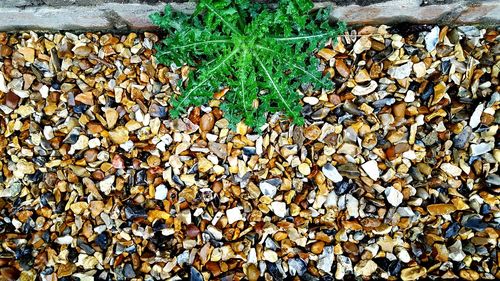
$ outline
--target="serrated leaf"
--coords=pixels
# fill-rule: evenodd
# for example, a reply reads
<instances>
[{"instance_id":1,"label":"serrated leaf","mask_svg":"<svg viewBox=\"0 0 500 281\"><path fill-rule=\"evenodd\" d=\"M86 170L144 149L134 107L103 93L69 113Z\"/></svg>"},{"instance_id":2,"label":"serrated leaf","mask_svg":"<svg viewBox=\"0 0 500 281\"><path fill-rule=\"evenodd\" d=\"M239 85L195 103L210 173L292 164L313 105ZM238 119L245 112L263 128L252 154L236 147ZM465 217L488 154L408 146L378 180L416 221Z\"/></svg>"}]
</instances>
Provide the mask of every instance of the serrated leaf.
<instances>
[{"instance_id":1,"label":"serrated leaf","mask_svg":"<svg viewBox=\"0 0 500 281\"><path fill-rule=\"evenodd\" d=\"M325 77L317 70L318 60L312 53L330 38L334 39L345 30L345 24L341 23L335 28L328 24L328 9L323 9L310 13L313 3L309 0L281 0L277 8L273 9L268 5L264 5L248 0L200 0L193 16L177 13L166 7L163 15L157 14L151 15L151 20L166 31L168 35L157 48L157 61L169 65L173 63L194 65L199 69L191 74L181 95L170 99L172 117L179 117L190 105L201 105L209 102L213 93L223 87L229 87L221 107L232 128L243 119L250 126L258 130L265 124L268 113L283 112L297 124L302 124L300 97L296 90L300 85L309 84L315 89L334 87L330 77Z\"/></svg>"}]
</instances>

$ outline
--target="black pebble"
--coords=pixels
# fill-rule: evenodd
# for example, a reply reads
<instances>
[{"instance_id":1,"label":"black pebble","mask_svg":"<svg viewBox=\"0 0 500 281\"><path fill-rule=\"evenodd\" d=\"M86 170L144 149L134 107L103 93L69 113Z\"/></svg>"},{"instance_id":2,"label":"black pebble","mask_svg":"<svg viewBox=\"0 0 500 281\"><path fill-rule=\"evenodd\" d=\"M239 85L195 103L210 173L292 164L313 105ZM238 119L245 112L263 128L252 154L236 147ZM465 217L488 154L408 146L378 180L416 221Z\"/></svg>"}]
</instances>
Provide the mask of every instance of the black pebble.
<instances>
[{"instance_id":1,"label":"black pebble","mask_svg":"<svg viewBox=\"0 0 500 281\"><path fill-rule=\"evenodd\" d=\"M346 180L342 180L341 182L336 183L334 190L337 195L343 195L348 193L352 190L354 189L355 185L354 183L350 183Z\"/></svg>"},{"instance_id":2,"label":"black pebble","mask_svg":"<svg viewBox=\"0 0 500 281\"><path fill-rule=\"evenodd\" d=\"M130 263L126 263L128 264L125 264L123 271L124 276L127 278L135 278L136 276L135 272L131 264Z\"/></svg>"},{"instance_id":3,"label":"black pebble","mask_svg":"<svg viewBox=\"0 0 500 281\"><path fill-rule=\"evenodd\" d=\"M491 213L491 206L488 204L484 203L481 207L480 209L480 213L483 215L486 215Z\"/></svg>"},{"instance_id":4,"label":"black pebble","mask_svg":"<svg viewBox=\"0 0 500 281\"><path fill-rule=\"evenodd\" d=\"M129 205L125 207L125 214L127 219L143 218L147 218L147 214L145 209L143 207L136 205Z\"/></svg>"},{"instance_id":5,"label":"black pebble","mask_svg":"<svg viewBox=\"0 0 500 281\"><path fill-rule=\"evenodd\" d=\"M43 173L39 170L36 170L35 173L31 174L27 176L28 180L34 183L38 183L42 181L43 177Z\"/></svg>"},{"instance_id":6,"label":"black pebble","mask_svg":"<svg viewBox=\"0 0 500 281\"><path fill-rule=\"evenodd\" d=\"M283 280L283 278L282 274L279 270L276 264L275 263L267 262L267 267L269 272L273 278L273 280Z\"/></svg>"},{"instance_id":7,"label":"black pebble","mask_svg":"<svg viewBox=\"0 0 500 281\"><path fill-rule=\"evenodd\" d=\"M33 267L34 263L34 258L32 254L33 250L34 249L30 246L23 245L21 246L15 250L15 256L18 261L19 261L19 265L25 270L29 270Z\"/></svg>"},{"instance_id":8,"label":"black pebble","mask_svg":"<svg viewBox=\"0 0 500 281\"><path fill-rule=\"evenodd\" d=\"M109 244L109 239L106 233L107 232L102 232L104 233L99 234L96 239L95 241L96 243L103 251L106 250Z\"/></svg>"},{"instance_id":9,"label":"black pebble","mask_svg":"<svg viewBox=\"0 0 500 281\"><path fill-rule=\"evenodd\" d=\"M388 272L393 276L399 276L400 273L402 269L402 265L401 261L397 260L393 260L395 261L390 262L388 268Z\"/></svg>"},{"instance_id":10,"label":"black pebble","mask_svg":"<svg viewBox=\"0 0 500 281\"><path fill-rule=\"evenodd\" d=\"M189 279L191 281L204 281L204 279L201 273L195 268L191 266L190 270Z\"/></svg>"},{"instance_id":11,"label":"black pebble","mask_svg":"<svg viewBox=\"0 0 500 281\"><path fill-rule=\"evenodd\" d=\"M136 173L135 178L135 185L145 186L147 185L146 178L146 170L140 170Z\"/></svg>"},{"instance_id":12,"label":"black pebble","mask_svg":"<svg viewBox=\"0 0 500 281\"><path fill-rule=\"evenodd\" d=\"M420 97L423 101L428 101L430 98L434 93L434 84L433 82L429 82L427 85L427 86L423 92Z\"/></svg>"},{"instance_id":13,"label":"black pebble","mask_svg":"<svg viewBox=\"0 0 500 281\"><path fill-rule=\"evenodd\" d=\"M458 233L460 229L460 225L456 222L455 222L451 224L450 224L446 230L444 234L444 238L450 238L455 237Z\"/></svg>"},{"instance_id":14,"label":"black pebble","mask_svg":"<svg viewBox=\"0 0 500 281\"><path fill-rule=\"evenodd\" d=\"M73 112L77 114L81 114L85 112L89 107L89 106L84 104L80 104L73 107Z\"/></svg>"},{"instance_id":15,"label":"black pebble","mask_svg":"<svg viewBox=\"0 0 500 281\"><path fill-rule=\"evenodd\" d=\"M464 224L464 226L471 229L475 231L484 231L485 228L488 227L488 224L482 221L481 218L477 217L470 217Z\"/></svg>"}]
</instances>

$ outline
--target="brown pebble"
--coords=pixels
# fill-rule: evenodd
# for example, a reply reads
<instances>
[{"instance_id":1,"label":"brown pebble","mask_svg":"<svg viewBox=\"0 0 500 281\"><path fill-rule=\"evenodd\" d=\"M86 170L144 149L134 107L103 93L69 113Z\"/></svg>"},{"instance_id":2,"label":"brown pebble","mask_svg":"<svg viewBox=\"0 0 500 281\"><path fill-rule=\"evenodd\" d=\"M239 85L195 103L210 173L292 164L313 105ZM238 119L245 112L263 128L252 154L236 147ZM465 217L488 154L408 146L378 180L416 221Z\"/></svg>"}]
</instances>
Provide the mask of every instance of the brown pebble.
<instances>
[{"instance_id":1,"label":"brown pebble","mask_svg":"<svg viewBox=\"0 0 500 281\"><path fill-rule=\"evenodd\" d=\"M311 246L311 252L315 254L321 254L325 245L326 244L322 241L320 241L313 243Z\"/></svg>"},{"instance_id":2,"label":"brown pebble","mask_svg":"<svg viewBox=\"0 0 500 281\"><path fill-rule=\"evenodd\" d=\"M90 149L84 152L84 158L87 163L93 162L97 160L98 151L95 149Z\"/></svg>"},{"instance_id":3,"label":"brown pebble","mask_svg":"<svg viewBox=\"0 0 500 281\"><path fill-rule=\"evenodd\" d=\"M247 272L246 272L248 280L251 281L256 281L258 280L260 275L260 271L258 267L254 264L249 264L247 268Z\"/></svg>"},{"instance_id":4,"label":"brown pebble","mask_svg":"<svg viewBox=\"0 0 500 281\"><path fill-rule=\"evenodd\" d=\"M211 113L207 113L203 115L200 120L200 130L203 132L208 132L212 130L214 126L215 122L215 119L213 114Z\"/></svg>"},{"instance_id":5,"label":"brown pebble","mask_svg":"<svg viewBox=\"0 0 500 281\"><path fill-rule=\"evenodd\" d=\"M5 101L5 105L12 109L16 109L20 100L20 97L15 94L14 93L9 91L6 95Z\"/></svg>"},{"instance_id":6,"label":"brown pebble","mask_svg":"<svg viewBox=\"0 0 500 281\"><path fill-rule=\"evenodd\" d=\"M200 232L199 228L195 225L194 224L190 224L186 226L186 233L187 237L192 238L193 238L197 237Z\"/></svg>"},{"instance_id":7,"label":"brown pebble","mask_svg":"<svg viewBox=\"0 0 500 281\"><path fill-rule=\"evenodd\" d=\"M335 67L338 73L345 78L348 78L350 74L350 70L349 68L342 59L337 59L335 62Z\"/></svg>"}]
</instances>

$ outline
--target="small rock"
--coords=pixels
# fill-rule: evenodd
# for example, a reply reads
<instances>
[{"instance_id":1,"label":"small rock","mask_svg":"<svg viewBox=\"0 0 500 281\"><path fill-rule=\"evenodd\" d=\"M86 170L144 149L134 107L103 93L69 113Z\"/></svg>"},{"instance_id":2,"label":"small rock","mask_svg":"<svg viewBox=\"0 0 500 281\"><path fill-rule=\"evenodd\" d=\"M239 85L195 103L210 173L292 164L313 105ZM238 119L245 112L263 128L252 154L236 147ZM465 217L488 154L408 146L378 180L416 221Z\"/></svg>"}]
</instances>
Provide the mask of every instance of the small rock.
<instances>
[{"instance_id":1,"label":"small rock","mask_svg":"<svg viewBox=\"0 0 500 281\"><path fill-rule=\"evenodd\" d=\"M260 273L259 269L256 265L252 263L253 264L249 264L246 271L246 274L249 281L257 281L259 278L260 277Z\"/></svg>"},{"instance_id":2,"label":"small rock","mask_svg":"<svg viewBox=\"0 0 500 281\"><path fill-rule=\"evenodd\" d=\"M204 281L203 275L194 267L192 265L190 268L189 281Z\"/></svg>"},{"instance_id":3,"label":"small rock","mask_svg":"<svg viewBox=\"0 0 500 281\"><path fill-rule=\"evenodd\" d=\"M126 278L135 278L136 276L135 272L132 266L132 264L128 263L126 263L123 269L123 273Z\"/></svg>"},{"instance_id":4,"label":"small rock","mask_svg":"<svg viewBox=\"0 0 500 281\"><path fill-rule=\"evenodd\" d=\"M190 224L186 226L186 235L191 238L196 238L200 232L200 230L197 226L193 224Z\"/></svg>"},{"instance_id":5,"label":"small rock","mask_svg":"<svg viewBox=\"0 0 500 281\"><path fill-rule=\"evenodd\" d=\"M5 99L5 105L12 109L16 109L20 100L20 97L14 93L10 91L6 94Z\"/></svg>"},{"instance_id":6,"label":"small rock","mask_svg":"<svg viewBox=\"0 0 500 281\"><path fill-rule=\"evenodd\" d=\"M86 92L79 94L75 97L75 101L77 101L90 106L94 105L94 97L92 93L93 92Z\"/></svg>"},{"instance_id":7,"label":"small rock","mask_svg":"<svg viewBox=\"0 0 500 281\"><path fill-rule=\"evenodd\" d=\"M342 181L343 179L343 178L338 171L331 163L328 163L323 166L322 171L325 176L326 177L330 180L334 182L334 183L338 183Z\"/></svg>"},{"instance_id":8,"label":"small rock","mask_svg":"<svg viewBox=\"0 0 500 281\"><path fill-rule=\"evenodd\" d=\"M345 78L348 78L350 74L350 70L342 59L336 59L335 62L335 68L340 75Z\"/></svg>"},{"instance_id":9,"label":"small rock","mask_svg":"<svg viewBox=\"0 0 500 281\"><path fill-rule=\"evenodd\" d=\"M347 194L346 197L346 205L347 211L350 216L355 218L359 217L359 200L350 194Z\"/></svg>"},{"instance_id":10,"label":"small rock","mask_svg":"<svg viewBox=\"0 0 500 281\"><path fill-rule=\"evenodd\" d=\"M226 210L226 215L228 219L228 223L231 224L237 221L244 220L239 207L236 207Z\"/></svg>"},{"instance_id":11,"label":"small rock","mask_svg":"<svg viewBox=\"0 0 500 281\"><path fill-rule=\"evenodd\" d=\"M362 168L367 174L371 179L376 180L380 177L380 171L378 167L377 161L373 160L370 160L361 165Z\"/></svg>"},{"instance_id":12,"label":"small rock","mask_svg":"<svg viewBox=\"0 0 500 281\"><path fill-rule=\"evenodd\" d=\"M275 201L271 203L271 209L278 217L283 218L286 216L286 210L287 212L286 204L285 202Z\"/></svg>"},{"instance_id":13,"label":"small rock","mask_svg":"<svg viewBox=\"0 0 500 281\"><path fill-rule=\"evenodd\" d=\"M75 55L76 56L81 58L86 57L88 57L92 50L89 46L81 46L74 48L73 51Z\"/></svg>"},{"instance_id":14,"label":"small rock","mask_svg":"<svg viewBox=\"0 0 500 281\"><path fill-rule=\"evenodd\" d=\"M263 253L263 258L266 262L267 261L274 263L278 261L278 256L276 252L272 250L265 250Z\"/></svg>"},{"instance_id":15,"label":"small rock","mask_svg":"<svg viewBox=\"0 0 500 281\"><path fill-rule=\"evenodd\" d=\"M369 38L369 36L361 36L356 42L353 47L353 50L355 54L360 54L365 51L370 49L371 47L371 42Z\"/></svg>"},{"instance_id":16,"label":"small rock","mask_svg":"<svg viewBox=\"0 0 500 281\"><path fill-rule=\"evenodd\" d=\"M420 62L413 65L413 70L415 73L417 78L421 78L425 76L426 72L426 66L424 62Z\"/></svg>"},{"instance_id":17,"label":"small rock","mask_svg":"<svg viewBox=\"0 0 500 281\"><path fill-rule=\"evenodd\" d=\"M215 118L213 114L210 112L211 113L206 113L201 117L200 122L200 130L203 132L208 132L212 130L214 126L215 122Z\"/></svg>"},{"instance_id":18,"label":"small rock","mask_svg":"<svg viewBox=\"0 0 500 281\"><path fill-rule=\"evenodd\" d=\"M102 192L107 195L110 194L111 191L115 181L115 177L116 176L113 175L109 176L100 182L99 183L99 187Z\"/></svg>"},{"instance_id":19,"label":"small rock","mask_svg":"<svg viewBox=\"0 0 500 281\"><path fill-rule=\"evenodd\" d=\"M459 167L449 163L442 163L440 167L441 171L442 170L451 176L456 177L460 176L462 172L462 171Z\"/></svg>"},{"instance_id":20,"label":"small rock","mask_svg":"<svg viewBox=\"0 0 500 281\"><path fill-rule=\"evenodd\" d=\"M365 86L357 85L353 88L352 93L357 96L362 96L367 95L375 91L376 90L378 85L377 82L373 81L370 81L369 85Z\"/></svg>"},{"instance_id":21,"label":"small rock","mask_svg":"<svg viewBox=\"0 0 500 281\"><path fill-rule=\"evenodd\" d=\"M321 129L316 125L312 125L307 127L304 129L304 137L310 140L315 140L319 138L321 134Z\"/></svg>"},{"instance_id":22,"label":"small rock","mask_svg":"<svg viewBox=\"0 0 500 281\"><path fill-rule=\"evenodd\" d=\"M318 55L328 61L328 60L332 59L335 55L335 53L332 49L324 48L319 51L318 50Z\"/></svg>"},{"instance_id":23,"label":"small rock","mask_svg":"<svg viewBox=\"0 0 500 281\"><path fill-rule=\"evenodd\" d=\"M27 47L20 47L18 50L24 57L25 60L31 63L33 63L35 58L35 49Z\"/></svg>"},{"instance_id":24,"label":"small rock","mask_svg":"<svg viewBox=\"0 0 500 281\"><path fill-rule=\"evenodd\" d=\"M302 259L298 258L293 258L288 260L288 264L290 275L294 276L299 275L297 276L302 276L307 270L307 265Z\"/></svg>"},{"instance_id":25,"label":"small rock","mask_svg":"<svg viewBox=\"0 0 500 281\"><path fill-rule=\"evenodd\" d=\"M303 101L308 104L313 105L315 105L319 103L319 99L315 97L309 96L307 96L303 98Z\"/></svg>"},{"instance_id":26,"label":"small rock","mask_svg":"<svg viewBox=\"0 0 500 281\"><path fill-rule=\"evenodd\" d=\"M427 206L427 209L430 214L435 216L438 215L446 215L450 214L456 210L456 208L454 205L450 204L434 204Z\"/></svg>"},{"instance_id":27,"label":"small rock","mask_svg":"<svg viewBox=\"0 0 500 281\"><path fill-rule=\"evenodd\" d=\"M127 205L125 208L125 213L126 219L132 220L138 218L147 218L147 214L145 209L142 207L138 205Z\"/></svg>"},{"instance_id":28,"label":"small rock","mask_svg":"<svg viewBox=\"0 0 500 281\"><path fill-rule=\"evenodd\" d=\"M409 281L416 280L424 276L427 272L426 268L419 266L414 266L416 267L406 268L401 271L401 276L400 276L403 281Z\"/></svg>"},{"instance_id":29,"label":"small rock","mask_svg":"<svg viewBox=\"0 0 500 281\"><path fill-rule=\"evenodd\" d=\"M79 215L83 213L88 207L88 204L85 202L76 202L71 205L71 207L70 207L74 214Z\"/></svg>"},{"instance_id":30,"label":"small rock","mask_svg":"<svg viewBox=\"0 0 500 281\"><path fill-rule=\"evenodd\" d=\"M165 200L167 198L167 194L168 190L164 184L159 184L155 189L155 199L158 200Z\"/></svg>"},{"instance_id":31,"label":"small rock","mask_svg":"<svg viewBox=\"0 0 500 281\"><path fill-rule=\"evenodd\" d=\"M259 187L263 195L270 196L268 197L274 198L275 194L276 196L277 189L281 184L281 180L279 179L272 179L268 180L260 182Z\"/></svg>"},{"instance_id":32,"label":"small rock","mask_svg":"<svg viewBox=\"0 0 500 281\"><path fill-rule=\"evenodd\" d=\"M376 263L374 261L370 260L363 260L359 262L358 262L354 268L355 275L358 276L363 276L367 277L372 275L377 269L378 267Z\"/></svg>"},{"instance_id":33,"label":"small rock","mask_svg":"<svg viewBox=\"0 0 500 281\"><path fill-rule=\"evenodd\" d=\"M484 108L484 104L481 104L477 106L471 116L469 122L470 127L474 129L475 128L480 124L481 120L481 116L483 112Z\"/></svg>"},{"instance_id":34,"label":"small rock","mask_svg":"<svg viewBox=\"0 0 500 281\"><path fill-rule=\"evenodd\" d=\"M124 126L120 126L109 132L109 135L112 141L116 144L122 144L126 143L129 139L129 131Z\"/></svg>"},{"instance_id":35,"label":"small rock","mask_svg":"<svg viewBox=\"0 0 500 281\"><path fill-rule=\"evenodd\" d=\"M371 78L367 70L363 68L364 69L362 69L356 73L355 78L355 82L358 83L363 83L371 80Z\"/></svg>"},{"instance_id":36,"label":"small rock","mask_svg":"<svg viewBox=\"0 0 500 281\"><path fill-rule=\"evenodd\" d=\"M436 47L439 40L440 27L436 26L425 36L425 45L428 52L432 52Z\"/></svg>"},{"instance_id":37,"label":"small rock","mask_svg":"<svg viewBox=\"0 0 500 281\"><path fill-rule=\"evenodd\" d=\"M105 115L108 129L110 129L114 127L117 121L119 116L117 111L115 109L109 108L105 110Z\"/></svg>"},{"instance_id":38,"label":"small rock","mask_svg":"<svg viewBox=\"0 0 500 281\"><path fill-rule=\"evenodd\" d=\"M472 129L470 126L466 126L462 131L453 138L453 144L455 148L459 148L460 149L464 148L469 141L470 137L472 133Z\"/></svg>"},{"instance_id":39,"label":"small rock","mask_svg":"<svg viewBox=\"0 0 500 281\"><path fill-rule=\"evenodd\" d=\"M449 258L454 261L459 262L463 260L466 256L462 249L462 244L461 240L457 240L455 243L448 248L449 254Z\"/></svg>"},{"instance_id":40,"label":"small rock","mask_svg":"<svg viewBox=\"0 0 500 281\"><path fill-rule=\"evenodd\" d=\"M487 153L494 149L494 143L492 142L488 143L472 144L471 143L470 148L471 156L479 156Z\"/></svg>"},{"instance_id":41,"label":"small rock","mask_svg":"<svg viewBox=\"0 0 500 281\"><path fill-rule=\"evenodd\" d=\"M332 269L332 267L334 260L334 253L333 246L327 246L325 247L324 247L322 252L318 257L318 261L317 266L319 270L321 270L326 273L330 273Z\"/></svg>"},{"instance_id":42,"label":"small rock","mask_svg":"<svg viewBox=\"0 0 500 281\"><path fill-rule=\"evenodd\" d=\"M303 175L306 176L307 176L311 173L311 169L309 165L306 163L301 163L298 167L299 172Z\"/></svg>"},{"instance_id":43,"label":"small rock","mask_svg":"<svg viewBox=\"0 0 500 281\"><path fill-rule=\"evenodd\" d=\"M411 73L413 63L410 61L398 67L393 67L388 70L388 74L395 79L403 79L409 77Z\"/></svg>"},{"instance_id":44,"label":"small rock","mask_svg":"<svg viewBox=\"0 0 500 281\"><path fill-rule=\"evenodd\" d=\"M387 200L391 205L396 207L400 205L402 203L403 199L403 194L398 190L392 186L390 186L386 188L384 192Z\"/></svg>"}]
</instances>

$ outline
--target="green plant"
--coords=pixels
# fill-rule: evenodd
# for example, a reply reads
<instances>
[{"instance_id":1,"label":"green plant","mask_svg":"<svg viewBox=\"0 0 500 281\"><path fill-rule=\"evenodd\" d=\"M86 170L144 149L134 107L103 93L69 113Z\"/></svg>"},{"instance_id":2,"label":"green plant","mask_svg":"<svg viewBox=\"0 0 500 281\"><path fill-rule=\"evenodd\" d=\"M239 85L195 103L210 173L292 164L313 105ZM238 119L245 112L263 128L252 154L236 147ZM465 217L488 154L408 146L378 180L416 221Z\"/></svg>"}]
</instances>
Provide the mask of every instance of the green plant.
<instances>
[{"instance_id":1,"label":"green plant","mask_svg":"<svg viewBox=\"0 0 500 281\"><path fill-rule=\"evenodd\" d=\"M317 68L319 60L313 54L319 44L331 38L335 40L337 35L345 31L345 23L339 23L333 28L328 22L328 9L321 9L312 13L313 3L309 0L280 0L277 8L247 0L200 0L193 15L174 12L168 4L163 14L156 13L151 15L152 22L166 31L168 35L157 48L156 56L159 62L169 65L173 62L179 65L186 64L197 67L197 71L191 71L188 82L181 95L171 98L170 102L172 106L170 113L173 118L178 117L190 105L198 106L207 103L221 86L230 87L221 108L232 127L243 119L247 125L257 129L265 123L267 113L283 111L298 124L304 123L301 113L300 95L296 90L304 83L312 85L315 89L322 88L330 89L334 86L329 76L324 78Z\"/></svg>"}]
</instances>

